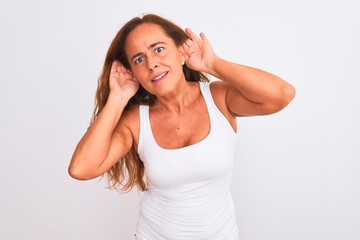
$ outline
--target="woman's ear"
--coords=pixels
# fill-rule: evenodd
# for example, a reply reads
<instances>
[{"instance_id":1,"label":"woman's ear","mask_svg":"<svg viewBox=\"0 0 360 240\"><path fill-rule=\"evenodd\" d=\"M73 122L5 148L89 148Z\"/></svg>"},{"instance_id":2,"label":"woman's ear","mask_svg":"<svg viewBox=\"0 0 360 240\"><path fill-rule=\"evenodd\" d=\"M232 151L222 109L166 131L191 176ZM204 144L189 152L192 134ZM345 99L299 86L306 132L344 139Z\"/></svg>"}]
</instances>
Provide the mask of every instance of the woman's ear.
<instances>
[{"instance_id":1,"label":"woman's ear","mask_svg":"<svg viewBox=\"0 0 360 240\"><path fill-rule=\"evenodd\" d=\"M182 65L184 65L186 60L186 51L183 45L181 45L179 50L180 50L181 57L181 61Z\"/></svg>"}]
</instances>

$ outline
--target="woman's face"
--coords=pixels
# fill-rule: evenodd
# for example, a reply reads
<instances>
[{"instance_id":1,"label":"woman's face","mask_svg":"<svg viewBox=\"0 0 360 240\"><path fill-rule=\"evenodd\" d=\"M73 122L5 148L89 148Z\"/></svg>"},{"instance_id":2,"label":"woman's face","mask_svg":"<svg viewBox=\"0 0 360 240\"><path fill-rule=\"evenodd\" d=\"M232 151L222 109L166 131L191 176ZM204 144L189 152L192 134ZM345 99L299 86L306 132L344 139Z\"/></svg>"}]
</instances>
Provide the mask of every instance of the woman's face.
<instances>
[{"instance_id":1,"label":"woman's face","mask_svg":"<svg viewBox=\"0 0 360 240\"><path fill-rule=\"evenodd\" d=\"M130 32L126 39L125 46L127 56L133 75L147 91L157 96L163 96L172 91L181 80L186 81L182 70L182 64L185 60L184 50L182 46L177 47L172 39L167 36L164 31L159 25L150 23L145 23L138 26Z\"/></svg>"}]
</instances>

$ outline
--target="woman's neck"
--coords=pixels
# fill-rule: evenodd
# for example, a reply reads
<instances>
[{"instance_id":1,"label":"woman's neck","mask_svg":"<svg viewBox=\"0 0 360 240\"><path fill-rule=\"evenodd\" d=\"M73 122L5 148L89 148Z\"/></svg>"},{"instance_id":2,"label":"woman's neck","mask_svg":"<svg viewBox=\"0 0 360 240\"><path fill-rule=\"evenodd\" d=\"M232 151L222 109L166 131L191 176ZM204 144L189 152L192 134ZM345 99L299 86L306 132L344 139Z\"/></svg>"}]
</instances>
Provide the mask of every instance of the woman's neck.
<instances>
[{"instance_id":1,"label":"woman's neck","mask_svg":"<svg viewBox=\"0 0 360 240\"><path fill-rule=\"evenodd\" d=\"M171 93L165 96L157 97L157 102L154 107L162 110L166 110L167 111L176 113L180 113L187 107L197 100L201 94L200 92L199 83L195 82L186 81L181 84Z\"/></svg>"}]
</instances>

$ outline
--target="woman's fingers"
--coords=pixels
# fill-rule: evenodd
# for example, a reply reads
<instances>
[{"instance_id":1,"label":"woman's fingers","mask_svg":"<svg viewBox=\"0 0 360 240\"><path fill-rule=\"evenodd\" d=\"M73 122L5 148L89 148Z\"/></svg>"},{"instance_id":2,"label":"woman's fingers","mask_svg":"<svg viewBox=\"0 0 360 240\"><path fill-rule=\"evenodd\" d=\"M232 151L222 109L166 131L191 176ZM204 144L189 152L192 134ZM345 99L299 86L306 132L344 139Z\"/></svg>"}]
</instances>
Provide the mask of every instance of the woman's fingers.
<instances>
[{"instance_id":1,"label":"woman's fingers","mask_svg":"<svg viewBox=\"0 0 360 240\"><path fill-rule=\"evenodd\" d=\"M201 32L200 35L201 40L204 41L208 41L207 37L206 37L205 33Z\"/></svg>"},{"instance_id":2,"label":"woman's fingers","mask_svg":"<svg viewBox=\"0 0 360 240\"><path fill-rule=\"evenodd\" d=\"M186 28L185 31L187 34L189 38L190 39L186 39L184 42L188 49L189 48L196 42L199 42L200 40L201 39L197 36L196 35L190 28Z\"/></svg>"},{"instance_id":3,"label":"woman's fingers","mask_svg":"<svg viewBox=\"0 0 360 240\"><path fill-rule=\"evenodd\" d=\"M110 72L110 75L113 75L115 77L122 77L130 75L131 77L132 73L129 69L127 69L117 60L115 60L112 64Z\"/></svg>"},{"instance_id":4,"label":"woman's fingers","mask_svg":"<svg viewBox=\"0 0 360 240\"><path fill-rule=\"evenodd\" d=\"M190 39L188 39L184 41L184 46L186 49L187 50L190 48L193 43Z\"/></svg>"},{"instance_id":5,"label":"woman's fingers","mask_svg":"<svg viewBox=\"0 0 360 240\"><path fill-rule=\"evenodd\" d=\"M187 34L191 39L191 40L195 42L200 40L200 39L190 28L186 28L185 31Z\"/></svg>"},{"instance_id":6,"label":"woman's fingers","mask_svg":"<svg viewBox=\"0 0 360 240\"><path fill-rule=\"evenodd\" d=\"M116 60L114 61L113 62L111 67L110 74L111 74L115 73L117 70L117 66L118 62Z\"/></svg>"}]
</instances>

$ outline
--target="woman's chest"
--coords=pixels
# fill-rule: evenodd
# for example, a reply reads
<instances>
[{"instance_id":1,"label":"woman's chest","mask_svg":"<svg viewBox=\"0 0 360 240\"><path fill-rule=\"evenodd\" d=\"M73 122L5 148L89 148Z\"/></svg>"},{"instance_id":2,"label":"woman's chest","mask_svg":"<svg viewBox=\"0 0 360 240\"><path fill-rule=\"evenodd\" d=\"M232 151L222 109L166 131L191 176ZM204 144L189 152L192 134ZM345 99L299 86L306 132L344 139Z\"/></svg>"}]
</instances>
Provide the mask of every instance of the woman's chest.
<instances>
[{"instance_id":1,"label":"woman's chest","mask_svg":"<svg viewBox=\"0 0 360 240\"><path fill-rule=\"evenodd\" d=\"M191 107L179 113L164 113L150 112L149 119L150 121L151 131L155 141L161 148L168 149L177 149L192 145L197 143L201 141L207 137L211 129L211 125L209 115L207 109L205 105L201 106L197 106Z\"/></svg>"}]
</instances>

